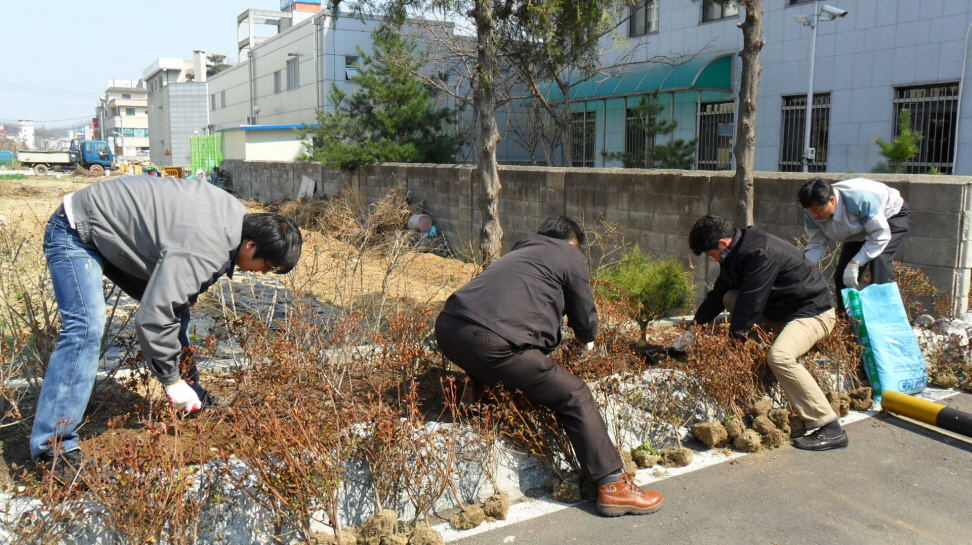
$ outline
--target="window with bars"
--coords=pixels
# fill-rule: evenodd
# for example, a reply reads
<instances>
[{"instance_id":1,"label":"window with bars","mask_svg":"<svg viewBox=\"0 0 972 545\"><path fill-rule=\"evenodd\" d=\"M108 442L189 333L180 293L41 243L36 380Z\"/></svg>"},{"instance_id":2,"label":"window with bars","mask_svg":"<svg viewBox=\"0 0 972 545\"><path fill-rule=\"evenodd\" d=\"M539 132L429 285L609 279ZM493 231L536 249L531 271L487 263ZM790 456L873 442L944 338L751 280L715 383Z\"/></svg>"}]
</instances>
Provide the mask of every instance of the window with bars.
<instances>
[{"instance_id":1,"label":"window with bars","mask_svg":"<svg viewBox=\"0 0 972 545\"><path fill-rule=\"evenodd\" d=\"M706 22L718 20L730 17L738 16L739 12L738 5L734 2L721 2L718 0L703 0L702 5L702 22Z\"/></svg>"},{"instance_id":2,"label":"window with bars","mask_svg":"<svg viewBox=\"0 0 972 545\"><path fill-rule=\"evenodd\" d=\"M898 135L899 116L902 110L910 110L912 129L923 135L919 142L919 154L903 164L907 173L926 173L933 167L943 174L952 174L954 169L954 151L957 122L956 116L957 110L959 84L955 82L929 85L895 88L894 109L894 136Z\"/></svg>"},{"instance_id":3,"label":"window with bars","mask_svg":"<svg viewBox=\"0 0 972 545\"><path fill-rule=\"evenodd\" d=\"M803 4L812 2L815 0L788 0L788 5L792 6L795 5Z\"/></svg>"},{"instance_id":4,"label":"window with bars","mask_svg":"<svg viewBox=\"0 0 972 545\"><path fill-rule=\"evenodd\" d=\"M631 8L631 16L629 20L629 37L635 37L658 32L658 0L640 0L636 5Z\"/></svg>"},{"instance_id":5,"label":"window with bars","mask_svg":"<svg viewBox=\"0 0 972 545\"><path fill-rule=\"evenodd\" d=\"M299 69L298 58L293 58L286 61L287 90L295 89L299 87Z\"/></svg>"},{"instance_id":6,"label":"window with bars","mask_svg":"<svg viewBox=\"0 0 972 545\"><path fill-rule=\"evenodd\" d=\"M282 83L282 71L278 70L273 73L274 93L276 94L282 92L283 88Z\"/></svg>"},{"instance_id":7,"label":"window with bars","mask_svg":"<svg viewBox=\"0 0 972 545\"><path fill-rule=\"evenodd\" d=\"M735 133L734 122L735 105L733 101L705 102L699 105L698 119L697 168L701 170L728 170L732 168L732 151Z\"/></svg>"},{"instance_id":8,"label":"window with bars","mask_svg":"<svg viewBox=\"0 0 972 545\"><path fill-rule=\"evenodd\" d=\"M595 167L595 147L596 111L589 111L587 112L575 112L572 114L571 133L571 139L572 143L571 150L571 166L580 167Z\"/></svg>"},{"instance_id":9,"label":"window with bars","mask_svg":"<svg viewBox=\"0 0 972 545\"><path fill-rule=\"evenodd\" d=\"M806 95L783 97L782 106L780 156L778 170L782 172L799 172L803 170L803 164L806 118ZM810 147L815 148L815 158L809 162L809 172L825 172L827 168L831 98L829 93L814 94L811 117Z\"/></svg>"},{"instance_id":10,"label":"window with bars","mask_svg":"<svg viewBox=\"0 0 972 545\"><path fill-rule=\"evenodd\" d=\"M625 146L624 151L627 158L625 167L642 168L650 168L654 167L649 162L649 155L648 150L655 146L654 135L649 135L646 127L654 124L655 120L654 116L649 116L647 120L641 115L639 110L628 108L626 112L625 137Z\"/></svg>"}]
</instances>

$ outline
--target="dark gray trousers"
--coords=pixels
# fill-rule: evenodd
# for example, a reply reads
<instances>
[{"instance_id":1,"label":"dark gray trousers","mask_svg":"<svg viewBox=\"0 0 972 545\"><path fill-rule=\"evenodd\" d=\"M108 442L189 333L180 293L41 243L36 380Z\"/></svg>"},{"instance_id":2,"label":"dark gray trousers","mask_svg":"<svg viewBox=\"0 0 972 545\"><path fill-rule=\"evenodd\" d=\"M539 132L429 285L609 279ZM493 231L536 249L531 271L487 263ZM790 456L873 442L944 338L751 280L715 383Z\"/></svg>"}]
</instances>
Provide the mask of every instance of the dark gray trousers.
<instances>
[{"instance_id":1,"label":"dark gray trousers","mask_svg":"<svg viewBox=\"0 0 972 545\"><path fill-rule=\"evenodd\" d=\"M606 427L591 392L586 383L553 361L538 349L517 350L504 339L487 329L458 317L441 313L436 321L435 332L438 346L445 356L475 379L491 386L501 382L508 389L521 391L530 402L551 408L567 434L579 463L586 477L595 481L623 468L623 463L608 434Z\"/></svg>"},{"instance_id":2,"label":"dark gray trousers","mask_svg":"<svg viewBox=\"0 0 972 545\"><path fill-rule=\"evenodd\" d=\"M893 264L893 258L900 247L910 226L910 209L905 202L898 214L887 219L891 232L892 238L881 254L861 268L860 272L862 275L868 266L871 270L871 283L880 284L893 282L895 278ZM843 243L834 274L834 280L838 312L846 315L841 293L846 286L843 279L844 270L863 245L865 241L848 241Z\"/></svg>"}]
</instances>

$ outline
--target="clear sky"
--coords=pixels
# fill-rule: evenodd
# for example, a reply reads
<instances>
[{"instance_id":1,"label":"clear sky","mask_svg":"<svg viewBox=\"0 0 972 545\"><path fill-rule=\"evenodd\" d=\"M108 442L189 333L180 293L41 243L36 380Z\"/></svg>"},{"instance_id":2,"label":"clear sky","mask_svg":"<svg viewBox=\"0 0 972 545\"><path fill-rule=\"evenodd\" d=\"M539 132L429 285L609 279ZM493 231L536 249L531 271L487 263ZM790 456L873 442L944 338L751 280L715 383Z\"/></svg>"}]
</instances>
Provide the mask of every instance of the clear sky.
<instances>
[{"instance_id":1,"label":"clear sky","mask_svg":"<svg viewBox=\"0 0 972 545\"><path fill-rule=\"evenodd\" d=\"M191 59L193 50L224 54L230 64L235 64L237 55L236 17L248 8L278 10L281 0L168 0L156 1L130 0L50 0L46 1L2 0L0 8L0 124L15 124L19 120L33 120L38 126L65 126L89 122L109 79L140 79L144 69L160 57Z\"/></svg>"}]
</instances>

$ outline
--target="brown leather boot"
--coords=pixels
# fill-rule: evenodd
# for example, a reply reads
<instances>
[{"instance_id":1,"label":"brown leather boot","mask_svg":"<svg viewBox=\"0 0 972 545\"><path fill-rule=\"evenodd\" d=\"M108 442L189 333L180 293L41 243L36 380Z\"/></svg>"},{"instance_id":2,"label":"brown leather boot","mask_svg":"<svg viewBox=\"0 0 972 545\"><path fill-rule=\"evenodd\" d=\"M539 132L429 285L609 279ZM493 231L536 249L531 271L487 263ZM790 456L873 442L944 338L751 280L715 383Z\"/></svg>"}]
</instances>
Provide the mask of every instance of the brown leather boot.
<instances>
[{"instance_id":1,"label":"brown leather boot","mask_svg":"<svg viewBox=\"0 0 972 545\"><path fill-rule=\"evenodd\" d=\"M662 495L658 492L645 490L634 483L634 474L622 473L619 481L603 485L598 487L598 497L596 505L598 512L604 516L620 516L626 514L647 514L652 513L660 509L663 503Z\"/></svg>"}]
</instances>

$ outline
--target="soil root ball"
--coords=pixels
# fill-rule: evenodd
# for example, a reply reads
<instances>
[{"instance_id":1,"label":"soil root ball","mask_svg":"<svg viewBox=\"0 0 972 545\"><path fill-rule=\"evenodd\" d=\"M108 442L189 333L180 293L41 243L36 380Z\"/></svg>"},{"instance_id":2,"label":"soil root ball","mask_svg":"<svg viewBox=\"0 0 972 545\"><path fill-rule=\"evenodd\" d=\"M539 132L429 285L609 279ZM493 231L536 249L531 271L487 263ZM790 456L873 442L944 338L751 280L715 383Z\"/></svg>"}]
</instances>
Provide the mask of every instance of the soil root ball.
<instances>
[{"instance_id":1,"label":"soil root ball","mask_svg":"<svg viewBox=\"0 0 972 545\"><path fill-rule=\"evenodd\" d=\"M509 495L505 492L501 492L491 496L483 502L483 509L487 517L491 517L497 520L505 520L510 506Z\"/></svg>"},{"instance_id":2,"label":"soil root ball","mask_svg":"<svg viewBox=\"0 0 972 545\"><path fill-rule=\"evenodd\" d=\"M643 450L632 452L632 457L639 468L649 468L661 463L661 456L655 455Z\"/></svg>"},{"instance_id":3,"label":"soil root ball","mask_svg":"<svg viewBox=\"0 0 972 545\"><path fill-rule=\"evenodd\" d=\"M755 418L752 425L752 429L761 435L765 435L778 429L777 427L768 416L760 415Z\"/></svg>"},{"instance_id":4,"label":"soil root ball","mask_svg":"<svg viewBox=\"0 0 972 545\"><path fill-rule=\"evenodd\" d=\"M683 447L683 448L666 449L661 451L660 454L662 458L662 465L665 467L684 467L690 465L694 458L694 454L692 450Z\"/></svg>"},{"instance_id":5,"label":"soil root ball","mask_svg":"<svg viewBox=\"0 0 972 545\"><path fill-rule=\"evenodd\" d=\"M762 439L763 446L769 449L773 449L781 447L782 445L786 443L789 437L783 430L778 429L774 429L765 434L765 435Z\"/></svg>"},{"instance_id":6,"label":"soil root ball","mask_svg":"<svg viewBox=\"0 0 972 545\"><path fill-rule=\"evenodd\" d=\"M431 528L427 522L423 521L417 523L408 541L408 545L444 545L444 540L439 532Z\"/></svg>"},{"instance_id":7,"label":"soil root ball","mask_svg":"<svg viewBox=\"0 0 972 545\"><path fill-rule=\"evenodd\" d=\"M397 513L392 510L382 510L365 520L361 528L361 537L366 539L374 537L383 537L395 535L397 520Z\"/></svg>"},{"instance_id":8,"label":"soil root ball","mask_svg":"<svg viewBox=\"0 0 972 545\"><path fill-rule=\"evenodd\" d=\"M732 418L723 423L730 438L735 439L745 431L745 426L741 420L737 418Z\"/></svg>"},{"instance_id":9,"label":"soil root ball","mask_svg":"<svg viewBox=\"0 0 972 545\"><path fill-rule=\"evenodd\" d=\"M791 415L786 409L774 409L769 413L768 417L776 426L779 429L789 436L791 432L791 427L789 423Z\"/></svg>"},{"instance_id":10,"label":"soil root ball","mask_svg":"<svg viewBox=\"0 0 972 545\"><path fill-rule=\"evenodd\" d=\"M850 399L851 408L857 411L864 411L870 409L873 403L873 393L871 387L860 387L847 393Z\"/></svg>"},{"instance_id":11,"label":"soil root ball","mask_svg":"<svg viewBox=\"0 0 972 545\"><path fill-rule=\"evenodd\" d=\"M758 433L753 430L747 429L734 439L734 447L739 450L750 453L759 451L762 445L761 439Z\"/></svg>"},{"instance_id":12,"label":"soil root ball","mask_svg":"<svg viewBox=\"0 0 972 545\"><path fill-rule=\"evenodd\" d=\"M713 448L725 446L730 440L729 434L725 427L719 422L704 422L694 425L692 428L693 435L705 444L708 448Z\"/></svg>"},{"instance_id":13,"label":"soil root ball","mask_svg":"<svg viewBox=\"0 0 972 545\"><path fill-rule=\"evenodd\" d=\"M765 397L760 400L754 403L749 413L753 416L764 416L768 414L773 408L773 401L769 397Z\"/></svg>"},{"instance_id":14,"label":"soil root ball","mask_svg":"<svg viewBox=\"0 0 972 545\"><path fill-rule=\"evenodd\" d=\"M465 507L451 517L450 521L454 528L461 530L470 529L477 527L485 520L486 516L483 510L480 506L471 505Z\"/></svg>"},{"instance_id":15,"label":"soil root ball","mask_svg":"<svg viewBox=\"0 0 972 545\"><path fill-rule=\"evenodd\" d=\"M851 402L850 403L850 398L847 394L841 393L828 392L826 396L836 414L841 417L847 416L849 414Z\"/></svg>"}]
</instances>

